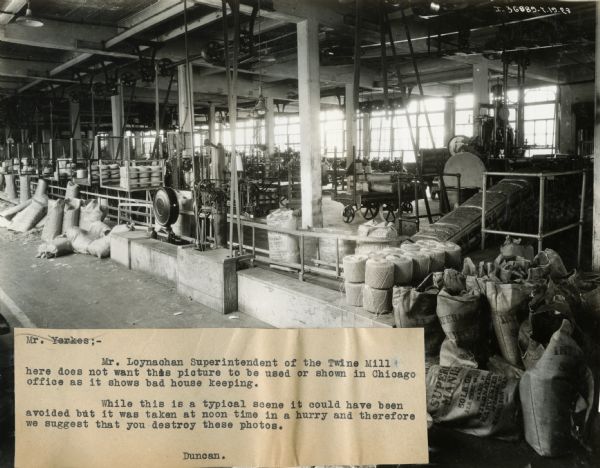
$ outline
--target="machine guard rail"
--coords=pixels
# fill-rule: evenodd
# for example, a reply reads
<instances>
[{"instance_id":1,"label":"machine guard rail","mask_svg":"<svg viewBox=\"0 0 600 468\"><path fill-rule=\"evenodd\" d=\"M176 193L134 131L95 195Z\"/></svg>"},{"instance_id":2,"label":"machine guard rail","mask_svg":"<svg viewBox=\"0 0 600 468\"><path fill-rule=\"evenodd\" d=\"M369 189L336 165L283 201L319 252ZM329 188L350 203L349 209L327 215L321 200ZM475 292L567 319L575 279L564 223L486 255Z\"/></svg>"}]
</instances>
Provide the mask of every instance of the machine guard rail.
<instances>
[{"instance_id":1,"label":"machine guard rail","mask_svg":"<svg viewBox=\"0 0 600 468\"><path fill-rule=\"evenodd\" d=\"M242 233L245 226L252 229L252 241L251 245L245 245L242 237L243 248L250 251L254 261L256 261L270 265L274 265L298 271L300 281L303 281L306 272L320 274L328 277L337 279L341 278L340 241L348 241L361 242L373 244L389 244L391 239L384 239L346 234L314 231L306 230L296 230L274 227L242 217L241 221ZM261 249L256 247L256 229L261 229L265 231L291 235L299 238L300 263L282 261L270 259L268 255L269 250ZM320 266L311 266L306 264L305 253L305 238L316 239L318 244L318 239L335 239L336 263L331 263L325 262L318 259L309 259L318 265L328 266L336 270L325 269ZM238 246L239 242L233 242L234 246ZM231 218L228 214L228 221L232 222ZM257 255L257 253L262 253L267 255ZM238 222L234 217L233 222Z\"/></svg>"},{"instance_id":2,"label":"machine guard rail","mask_svg":"<svg viewBox=\"0 0 600 468\"><path fill-rule=\"evenodd\" d=\"M537 239L538 243L538 252L542 251L543 247L543 240L558 233L578 227L577 266L580 267L585 203L585 197L587 178L587 170L578 170L555 172L524 173L520 172L484 172L482 178L482 204L481 227L481 250L485 248L485 234L507 235L515 237L524 237ZM536 234L487 229L486 226L486 206L487 178L491 176L498 177L512 177L535 178L539 179L538 222L538 231ZM552 180L557 177L573 175L579 175L580 173L582 177L581 196L580 204L579 219L580 220L544 233L544 212L545 190L545 180Z\"/></svg>"}]
</instances>

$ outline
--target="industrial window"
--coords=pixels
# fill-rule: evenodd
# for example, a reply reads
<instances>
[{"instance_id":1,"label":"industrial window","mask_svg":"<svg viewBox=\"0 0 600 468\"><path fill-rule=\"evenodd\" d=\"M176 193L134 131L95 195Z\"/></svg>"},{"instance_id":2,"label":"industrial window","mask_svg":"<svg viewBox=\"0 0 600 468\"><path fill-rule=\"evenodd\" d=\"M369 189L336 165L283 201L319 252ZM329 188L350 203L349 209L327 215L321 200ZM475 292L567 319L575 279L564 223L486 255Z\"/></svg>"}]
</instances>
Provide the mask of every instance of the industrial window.
<instances>
[{"instance_id":1,"label":"industrial window","mask_svg":"<svg viewBox=\"0 0 600 468\"><path fill-rule=\"evenodd\" d=\"M415 160L411 136L412 128L412 136L420 149L433 148L427 124L426 113L429 118L434 141L436 147L442 147L444 140L444 120L445 100L440 98L432 98L420 102L415 100L410 102L407 109L397 109L393 111L376 111L371 113L371 142L370 155L374 158L388 159L403 157L405 162L414 162Z\"/></svg>"},{"instance_id":2,"label":"industrial window","mask_svg":"<svg viewBox=\"0 0 600 468\"><path fill-rule=\"evenodd\" d=\"M285 151L289 148L295 151L300 151L300 132L299 115L281 115L275 117L274 128L274 141L275 147L281 151Z\"/></svg>"},{"instance_id":3,"label":"industrial window","mask_svg":"<svg viewBox=\"0 0 600 468\"><path fill-rule=\"evenodd\" d=\"M328 157L333 157L335 151L339 157L345 154L345 130L346 126L345 121L345 114L339 109L331 109L333 110L321 111L320 116L321 125L320 126L320 134L322 155Z\"/></svg>"},{"instance_id":4,"label":"industrial window","mask_svg":"<svg viewBox=\"0 0 600 468\"><path fill-rule=\"evenodd\" d=\"M243 153L248 156L254 154L257 150L257 144L264 144L265 138L265 128L264 119L246 119L246 120L237 120L236 145L237 152ZM231 152L231 131L229 127L222 127L222 130L217 130L217 140L223 144Z\"/></svg>"},{"instance_id":5,"label":"industrial window","mask_svg":"<svg viewBox=\"0 0 600 468\"><path fill-rule=\"evenodd\" d=\"M455 96L455 127L454 129L455 135L462 135L470 137L473 136L473 124L474 126L473 118L474 98L473 94L461 94Z\"/></svg>"},{"instance_id":6,"label":"industrial window","mask_svg":"<svg viewBox=\"0 0 600 468\"><path fill-rule=\"evenodd\" d=\"M556 110L557 86L544 86L546 87L534 88L525 90L524 101L524 134L525 144L531 147L528 151L529 156L551 152L555 151L556 123L555 116Z\"/></svg>"}]
</instances>

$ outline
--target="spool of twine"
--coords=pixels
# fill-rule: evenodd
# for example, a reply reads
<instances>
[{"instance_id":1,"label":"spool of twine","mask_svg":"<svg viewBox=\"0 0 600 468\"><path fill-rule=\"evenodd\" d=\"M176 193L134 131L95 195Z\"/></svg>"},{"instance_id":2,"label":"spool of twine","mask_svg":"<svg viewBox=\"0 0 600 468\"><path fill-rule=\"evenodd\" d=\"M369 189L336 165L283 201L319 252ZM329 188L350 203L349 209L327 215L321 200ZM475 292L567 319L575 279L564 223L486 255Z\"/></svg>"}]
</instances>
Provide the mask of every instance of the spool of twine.
<instances>
[{"instance_id":1,"label":"spool of twine","mask_svg":"<svg viewBox=\"0 0 600 468\"><path fill-rule=\"evenodd\" d=\"M363 293L364 283L358 283L344 282L345 290L346 304L352 306L359 307L363 307Z\"/></svg>"},{"instance_id":2,"label":"spool of twine","mask_svg":"<svg viewBox=\"0 0 600 468\"><path fill-rule=\"evenodd\" d=\"M392 289L380 289L372 288L365 284L363 291L363 306L368 312L379 315L390 313L392 310Z\"/></svg>"},{"instance_id":3,"label":"spool of twine","mask_svg":"<svg viewBox=\"0 0 600 468\"><path fill-rule=\"evenodd\" d=\"M368 259L368 257L364 255L348 255L343 258L344 277L347 282L354 283L363 283L365 280L365 265Z\"/></svg>"},{"instance_id":4,"label":"spool of twine","mask_svg":"<svg viewBox=\"0 0 600 468\"><path fill-rule=\"evenodd\" d=\"M458 244L451 242L448 241L441 243L441 245L446 255L446 267L453 268L458 270L462 267L461 258L462 252L460 247Z\"/></svg>"},{"instance_id":5,"label":"spool of twine","mask_svg":"<svg viewBox=\"0 0 600 468\"><path fill-rule=\"evenodd\" d=\"M417 281L421 281L428 275L430 267L430 257L427 255L419 251L408 251L403 254L407 257L412 259L413 263L413 280Z\"/></svg>"},{"instance_id":6,"label":"spool of twine","mask_svg":"<svg viewBox=\"0 0 600 468\"><path fill-rule=\"evenodd\" d=\"M429 255L430 259L430 269L429 267L430 272L443 271L445 264L445 252L442 248L427 248L422 250L425 254Z\"/></svg>"},{"instance_id":7,"label":"spool of twine","mask_svg":"<svg viewBox=\"0 0 600 468\"><path fill-rule=\"evenodd\" d=\"M365 270L365 283L372 288L379 289L385 289L392 288L394 284L394 264L390 262L383 257L372 257L367 260Z\"/></svg>"},{"instance_id":8,"label":"spool of twine","mask_svg":"<svg viewBox=\"0 0 600 468\"><path fill-rule=\"evenodd\" d=\"M402 244L401 243L400 249L404 251L405 252L417 252L421 249L421 245L414 243L406 242Z\"/></svg>"},{"instance_id":9,"label":"spool of twine","mask_svg":"<svg viewBox=\"0 0 600 468\"><path fill-rule=\"evenodd\" d=\"M390 255L385 258L389 261L394 264L394 281L395 285L407 285L411 284L413 277L413 260L403 255Z\"/></svg>"}]
</instances>

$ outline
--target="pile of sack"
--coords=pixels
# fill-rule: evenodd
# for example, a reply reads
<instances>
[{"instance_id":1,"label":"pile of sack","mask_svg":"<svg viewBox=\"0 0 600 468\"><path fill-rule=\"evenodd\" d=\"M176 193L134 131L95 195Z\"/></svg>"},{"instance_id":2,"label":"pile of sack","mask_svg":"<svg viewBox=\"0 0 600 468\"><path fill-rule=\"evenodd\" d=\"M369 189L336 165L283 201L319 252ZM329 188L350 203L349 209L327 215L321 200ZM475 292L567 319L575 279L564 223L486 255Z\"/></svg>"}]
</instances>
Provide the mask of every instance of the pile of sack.
<instances>
[{"instance_id":1,"label":"pile of sack","mask_svg":"<svg viewBox=\"0 0 600 468\"><path fill-rule=\"evenodd\" d=\"M575 440L583 440L594 394L592 373L586 363L586 343L577 323L586 320L587 305L583 294L594 286L581 280L577 272L568 272L558 254L549 248L533 256L533 249L508 238L494 262L481 262L478 266L466 257L461 271L451 268L430 274L417 286L394 286L392 304L396 326L405 328L423 327L425 336L427 403L428 412L434 423L479 436L492 436L504 439L516 439L524 432L525 440L542 456L557 456L569 452Z\"/></svg>"},{"instance_id":2,"label":"pile of sack","mask_svg":"<svg viewBox=\"0 0 600 468\"><path fill-rule=\"evenodd\" d=\"M52 258L68 254L73 252L93 255L99 258L104 258L110 256L110 235L116 231L130 230L128 226L122 225L112 228L103 222L105 217L106 213L97 200L92 200L82 207L81 199L67 199L63 200L53 200L48 203L48 214L41 236L43 243L39 246L37 258Z\"/></svg>"}]
</instances>

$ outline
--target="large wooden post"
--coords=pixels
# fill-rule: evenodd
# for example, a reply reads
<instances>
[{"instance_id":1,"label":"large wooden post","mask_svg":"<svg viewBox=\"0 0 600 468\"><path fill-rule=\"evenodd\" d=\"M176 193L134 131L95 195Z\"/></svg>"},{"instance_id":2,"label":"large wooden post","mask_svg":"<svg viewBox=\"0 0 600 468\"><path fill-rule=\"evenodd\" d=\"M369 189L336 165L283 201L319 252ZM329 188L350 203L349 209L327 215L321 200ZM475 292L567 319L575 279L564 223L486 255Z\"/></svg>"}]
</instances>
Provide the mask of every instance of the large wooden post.
<instances>
[{"instance_id":1,"label":"large wooden post","mask_svg":"<svg viewBox=\"0 0 600 468\"><path fill-rule=\"evenodd\" d=\"M322 199L321 176L320 123L320 91L318 21L312 17L297 23L298 73L299 107L300 127L301 194L302 202L302 227L322 227Z\"/></svg>"},{"instance_id":2,"label":"large wooden post","mask_svg":"<svg viewBox=\"0 0 600 468\"><path fill-rule=\"evenodd\" d=\"M479 115L479 104L489 104L489 76L487 63L483 62L473 65L473 92L474 98L473 121L474 128L473 129L473 135L475 136L479 135L479 123L478 119Z\"/></svg>"},{"instance_id":3,"label":"large wooden post","mask_svg":"<svg viewBox=\"0 0 600 468\"><path fill-rule=\"evenodd\" d=\"M350 83L345 85L345 109L346 131L346 168L350 165L353 160L353 148L356 148L356 153L358 156L357 131L357 121L355 105L354 84Z\"/></svg>"},{"instance_id":4,"label":"large wooden post","mask_svg":"<svg viewBox=\"0 0 600 468\"><path fill-rule=\"evenodd\" d=\"M112 126L112 136L117 137L122 137L124 118L123 88L122 85L119 85L119 94L111 96L111 104Z\"/></svg>"},{"instance_id":5,"label":"large wooden post","mask_svg":"<svg viewBox=\"0 0 600 468\"><path fill-rule=\"evenodd\" d=\"M596 32L595 55L595 118L594 141L594 159L593 190L593 233L592 256L592 267L594 271L600 271L600 5L596 4Z\"/></svg>"},{"instance_id":6,"label":"large wooden post","mask_svg":"<svg viewBox=\"0 0 600 468\"><path fill-rule=\"evenodd\" d=\"M265 116L265 143L267 148L267 152L269 156L273 155L275 150L275 135L274 131L275 123L275 106L273 98L265 95L266 106L267 108Z\"/></svg>"},{"instance_id":7,"label":"large wooden post","mask_svg":"<svg viewBox=\"0 0 600 468\"><path fill-rule=\"evenodd\" d=\"M188 80L190 83L190 89L193 89L191 66L186 71L186 65L182 64L177 67L178 73L178 100L179 122L179 127L182 132L192 133L194 122L194 114L193 103L189 103Z\"/></svg>"}]
</instances>

